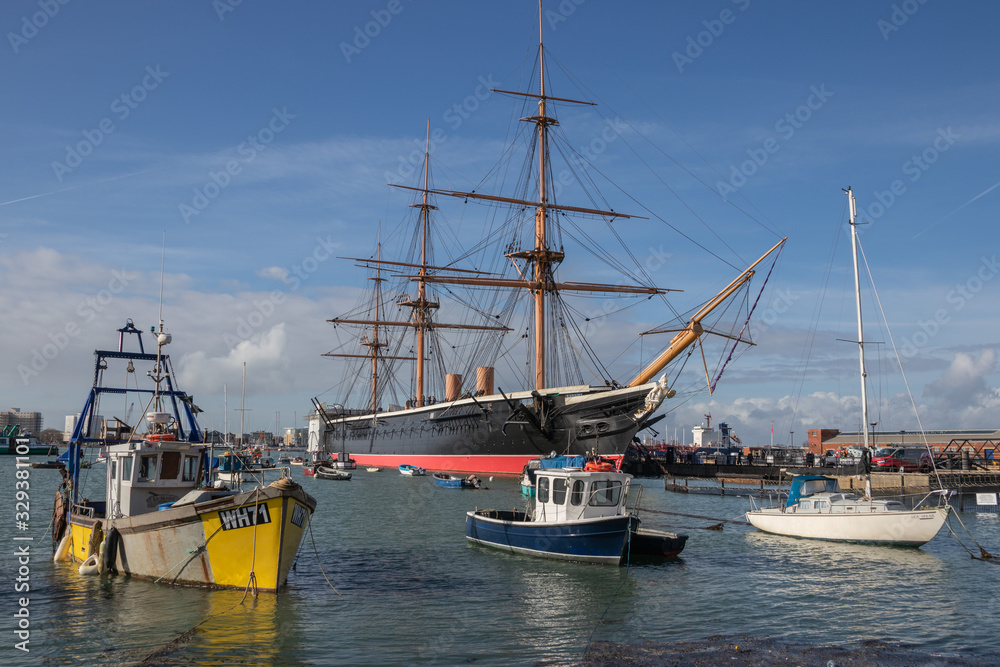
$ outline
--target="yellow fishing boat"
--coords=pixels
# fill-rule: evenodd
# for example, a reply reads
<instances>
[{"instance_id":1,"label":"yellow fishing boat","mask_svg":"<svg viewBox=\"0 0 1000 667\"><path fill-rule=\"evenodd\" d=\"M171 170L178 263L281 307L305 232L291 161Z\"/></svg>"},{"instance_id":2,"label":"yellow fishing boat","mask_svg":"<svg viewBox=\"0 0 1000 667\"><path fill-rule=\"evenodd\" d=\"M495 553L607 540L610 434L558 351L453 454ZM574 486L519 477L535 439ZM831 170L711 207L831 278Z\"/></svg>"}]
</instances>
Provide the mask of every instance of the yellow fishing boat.
<instances>
[{"instance_id":1,"label":"yellow fishing boat","mask_svg":"<svg viewBox=\"0 0 1000 667\"><path fill-rule=\"evenodd\" d=\"M95 381L70 440L70 461L54 507L53 537L58 545L55 559L79 562L79 574L121 573L158 582L275 591L283 585L317 502L285 473L275 482L249 490L232 490L212 483L209 450L195 416L198 411L189 395L174 388L172 366L163 349L172 340L160 321L155 352L145 352L141 333L130 320L119 332L118 350L95 350ZM106 496L102 502L80 498L80 454L83 446L99 446L107 449ZM124 406L140 405L143 425L130 423L131 408L126 408L124 419L100 420L101 398L112 397L117 407L124 394ZM103 386L104 377L121 377L111 366L124 370L124 387ZM152 388L140 388L140 364L152 368L144 375L153 381ZM125 337L134 335L139 350L125 351Z\"/></svg>"}]
</instances>

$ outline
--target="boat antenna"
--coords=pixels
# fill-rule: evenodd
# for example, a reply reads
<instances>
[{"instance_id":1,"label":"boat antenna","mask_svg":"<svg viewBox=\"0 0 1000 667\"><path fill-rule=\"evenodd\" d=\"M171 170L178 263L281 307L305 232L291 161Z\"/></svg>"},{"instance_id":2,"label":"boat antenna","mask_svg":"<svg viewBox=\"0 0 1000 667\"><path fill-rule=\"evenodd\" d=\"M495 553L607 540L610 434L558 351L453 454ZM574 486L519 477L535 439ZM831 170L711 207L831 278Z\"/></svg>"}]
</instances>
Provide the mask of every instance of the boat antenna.
<instances>
[{"instance_id":1,"label":"boat antenna","mask_svg":"<svg viewBox=\"0 0 1000 667\"><path fill-rule=\"evenodd\" d=\"M165 230L163 236L161 254L161 275L159 299L159 311L158 315L159 325L159 331L163 332L163 318L162 316L163 300L164 270L165 264Z\"/></svg>"}]
</instances>

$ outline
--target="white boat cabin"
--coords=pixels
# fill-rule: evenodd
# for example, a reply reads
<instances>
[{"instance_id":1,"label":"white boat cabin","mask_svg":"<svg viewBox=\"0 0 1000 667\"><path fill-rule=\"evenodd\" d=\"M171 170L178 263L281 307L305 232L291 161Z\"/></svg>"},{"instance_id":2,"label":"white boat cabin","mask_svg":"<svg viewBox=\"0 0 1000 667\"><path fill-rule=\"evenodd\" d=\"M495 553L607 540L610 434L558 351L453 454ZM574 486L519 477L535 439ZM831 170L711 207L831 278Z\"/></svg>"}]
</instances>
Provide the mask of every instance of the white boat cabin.
<instances>
[{"instance_id":1,"label":"white boat cabin","mask_svg":"<svg viewBox=\"0 0 1000 667\"><path fill-rule=\"evenodd\" d=\"M598 471L586 471L575 468L540 469L536 474L534 521L548 523L581 520L621 515L625 514L625 504L632 476L626 473Z\"/></svg>"},{"instance_id":2,"label":"white boat cabin","mask_svg":"<svg viewBox=\"0 0 1000 667\"><path fill-rule=\"evenodd\" d=\"M110 447L108 452L107 481L108 514L113 517L138 515L158 511L160 505L176 502L189 492L199 486L200 481L203 447L186 442L143 439Z\"/></svg>"}]
</instances>

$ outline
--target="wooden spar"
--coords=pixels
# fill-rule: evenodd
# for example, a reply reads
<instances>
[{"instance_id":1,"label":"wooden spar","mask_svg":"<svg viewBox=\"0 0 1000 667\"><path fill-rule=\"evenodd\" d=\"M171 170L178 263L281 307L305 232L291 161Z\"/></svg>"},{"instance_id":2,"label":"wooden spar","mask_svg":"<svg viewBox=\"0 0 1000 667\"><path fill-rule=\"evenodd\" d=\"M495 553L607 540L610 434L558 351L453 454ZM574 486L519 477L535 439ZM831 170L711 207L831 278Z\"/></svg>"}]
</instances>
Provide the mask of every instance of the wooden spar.
<instances>
[{"instance_id":1,"label":"wooden spar","mask_svg":"<svg viewBox=\"0 0 1000 667\"><path fill-rule=\"evenodd\" d=\"M424 281L434 283L457 284L472 286L503 287L523 288L537 290L587 291L598 292L644 294L656 295L679 290L643 286L611 285L592 283L567 283L541 282L515 279L473 278L466 278L443 276L425 276ZM410 280L417 280L416 276Z\"/></svg>"},{"instance_id":2,"label":"wooden spar","mask_svg":"<svg viewBox=\"0 0 1000 667\"><path fill-rule=\"evenodd\" d=\"M449 190L432 190L428 191L435 194L460 198L468 198L499 202L528 207L541 207L544 203L500 196L469 192ZM648 219L644 217L625 214L619 212L564 205L550 204L544 204L545 208L551 210L558 210L607 217L629 219ZM419 189L401 185L390 184L394 187L420 191ZM531 117L522 120L538 121L538 117ZM554 124L555 120L550 118L549 120Z\"/></svg>"},{"instance_id":3,"label":"wooden spar","mask_svg":"<svg viewBox=\"0 0 1000 667\"><path fill-rule=\"evenodd\" d=\"M677 357L685 349L698 339L704 330L700 322L716 308L727 300L730 296L751 279L754 274L754 268L788 239L784 237L742 273L692 317L686 327L672 339L668 348L634 378L627 386L634 387L647 383L669 363Z\"/></svg>"},{"instance_id":4,"label":"wooden spar","mask_svg":"<svg viewBox=\"0 0 1000 667\"><path fill-rule=\"evenodd\" d=\"M408 267L413 268L424 268L428 270L478 274L481 275L495 275L485 271L462 269L450 267L444 267L386 260L379 260L368 258L338 257L338 259L345 259L360 262L366 265L373 264ZM423 205L418 204L413 207L423 208ZM433 209L436 207L428 205L426 208Z\"/></svg>"},{"instance_id":5,"label":"wooden spar","mask_svg":"<svg viewBox=\"0 0 1000 667\"><path fill-rule=\"evenodd\" d=\"M510 327L499 326L495 327L476 325L468 325L430 322L426 322L419 324L412 321L394 321L335 318L326 321L336 324L349 324L372 325L403 327L410 327L414 328L421 327L425 329L458 329L475 330L498 331L511 331Z\"/></svg>"}]
</instances>

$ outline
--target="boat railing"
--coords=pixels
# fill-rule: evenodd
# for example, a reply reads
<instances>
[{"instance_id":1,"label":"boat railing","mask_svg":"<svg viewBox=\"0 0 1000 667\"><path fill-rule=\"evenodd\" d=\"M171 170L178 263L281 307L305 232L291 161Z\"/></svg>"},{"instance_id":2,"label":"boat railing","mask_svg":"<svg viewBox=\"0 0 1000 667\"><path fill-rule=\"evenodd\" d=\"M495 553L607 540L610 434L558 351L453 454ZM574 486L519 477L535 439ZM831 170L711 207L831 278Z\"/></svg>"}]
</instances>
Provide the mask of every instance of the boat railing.
<instances>
[{"instance_id":1,"label":"boat railing","mask_svg":"<svg viewBox=\"0 0 1000 667\"><path fill-rule=\"evenodd\" d=\"M642 485L638 485L634 486L630 485L625 501L625 507L626 513L630 513L638 516L638 511L641 505L641 498L644 488Z\"/></svg>"},{"instance_id":2,"label":"boat railing","mask_svg":"<svg viewBox=\"0 0 1000 667\"><path fill-rule=\"evenodd\" d=\"M95 508L84 504L74 503L72 506L72 513L78 515L86 516L89 518L95 518Z\"/></svg>"},{"instance_id":3,"label":"boat railing","mask_svg":"<svg viewBox=\"0 0 1000 667\"><path fill-rule=\"evenodd\" d=\"M955 491L946 489L940 489L938 490L933 490L928 493L918 502L914 505L913 509L915 510L919 508L933 496L937 496L937 506L941 506L948 505L950 497L955 494Z\"/></svg>"}]
</instances>

